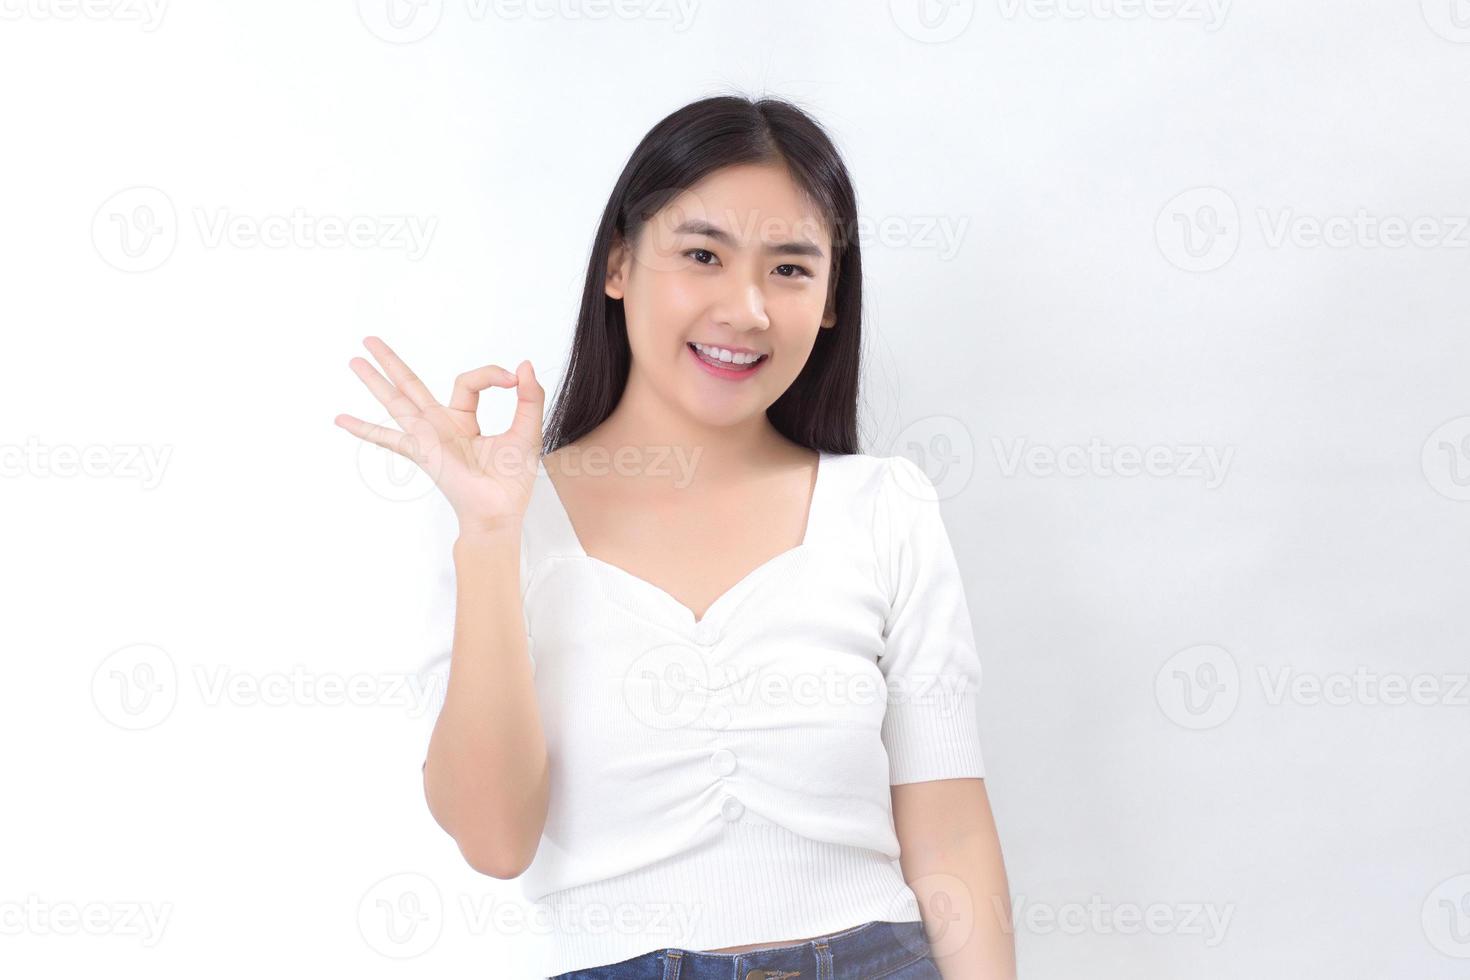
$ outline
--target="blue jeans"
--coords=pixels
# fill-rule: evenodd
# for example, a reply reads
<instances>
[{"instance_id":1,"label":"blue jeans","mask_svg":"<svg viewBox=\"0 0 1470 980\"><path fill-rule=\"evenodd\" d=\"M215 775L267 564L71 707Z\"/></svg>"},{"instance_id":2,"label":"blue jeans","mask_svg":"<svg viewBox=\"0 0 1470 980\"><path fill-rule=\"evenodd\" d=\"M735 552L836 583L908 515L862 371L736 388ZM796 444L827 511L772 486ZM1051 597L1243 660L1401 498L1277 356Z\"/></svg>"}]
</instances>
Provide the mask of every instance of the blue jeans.
<instances>
[{"instance_id":1,"label":"blue jeans","mask_svg":"<svg viewBox=\"0 0 1470 980\"><path fill-rule=\"evenodd\" d=\"M719 953L670 948L656 950L614 964L563 973L549 980L941 980L941 973L934 962L923 925L920 921L892 922L878 920L796 944L738 953Z\"/></svg>"}]
</instances>

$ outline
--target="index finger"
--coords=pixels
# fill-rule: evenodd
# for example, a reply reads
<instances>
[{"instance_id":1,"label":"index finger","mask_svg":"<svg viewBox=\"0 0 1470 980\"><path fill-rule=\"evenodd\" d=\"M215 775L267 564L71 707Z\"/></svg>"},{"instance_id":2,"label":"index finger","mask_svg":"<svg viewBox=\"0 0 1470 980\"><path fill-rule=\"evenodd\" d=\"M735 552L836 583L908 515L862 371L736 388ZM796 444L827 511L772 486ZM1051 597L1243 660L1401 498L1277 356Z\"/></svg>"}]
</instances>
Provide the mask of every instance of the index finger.
<instances>
[{"instance_id":1,"label":"index finger","mask_svg":"<svg viewBox=\"0 0 1470 980\"><path fill-rule=\"evenodd\" d=\"M477 411L480 391L491 386L510 387L515 385L517 380L515 373L498 365L488 365L461 374L456 379L449 404L449 408L472 413Z\"/></svg>"},{"instance_id":2,"label":"index finger","mask_svg":"<svg viewBox=\"0 0 1470 980\"><path fill-rule=\"evenodd\" d=\"M421 410L437 403L427 387L408 367L388 345L375 335L364 338L364 346L370 351L399 390L406 394Z\"/></svg>"}]
</instances>

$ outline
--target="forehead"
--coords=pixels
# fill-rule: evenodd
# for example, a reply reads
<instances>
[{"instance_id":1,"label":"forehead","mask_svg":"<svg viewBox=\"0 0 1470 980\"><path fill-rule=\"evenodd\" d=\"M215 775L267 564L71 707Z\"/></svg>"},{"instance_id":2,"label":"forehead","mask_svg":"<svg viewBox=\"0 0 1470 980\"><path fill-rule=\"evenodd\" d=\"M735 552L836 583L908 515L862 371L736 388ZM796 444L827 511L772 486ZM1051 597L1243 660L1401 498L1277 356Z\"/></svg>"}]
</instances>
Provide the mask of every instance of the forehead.
<instances>
[{"instance_id":1,"label":"forehead","mask_svg":"<svg viewBox=\"0 0 1470 980\"><path fill-rule=\"evenodd\" d=\"M666 228L673 228L686 218L699 218L721 227L746 244L766 241L807 240L825 244L831 241L820 208L791 177L784 167L774 164L742 164L719 169L679 193L658 213L657 220Z\"/></svg>"}]
</instances>

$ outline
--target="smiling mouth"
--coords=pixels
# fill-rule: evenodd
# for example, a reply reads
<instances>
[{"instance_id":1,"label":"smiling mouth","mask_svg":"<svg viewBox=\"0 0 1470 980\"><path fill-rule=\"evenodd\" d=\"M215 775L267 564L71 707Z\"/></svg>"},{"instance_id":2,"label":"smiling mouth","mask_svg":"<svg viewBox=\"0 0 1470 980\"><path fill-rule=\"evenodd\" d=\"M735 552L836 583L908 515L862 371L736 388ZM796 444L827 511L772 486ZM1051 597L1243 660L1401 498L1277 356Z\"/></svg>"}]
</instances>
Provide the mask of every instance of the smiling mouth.
<instances>
[{"instance_id":1,"label":"smiling mouth","mask_svg":"<svg viewBox=\"0 0 1470 980\"><path fill-rule=\"evenodd\" d=\"M769 359L770 354L761 354L755 359L743 363L737 360L726 360L711 353L709 346L689 342L687 346L700 361L714 368L734 373L753 370Z\"/></svg>"}]
</instances>

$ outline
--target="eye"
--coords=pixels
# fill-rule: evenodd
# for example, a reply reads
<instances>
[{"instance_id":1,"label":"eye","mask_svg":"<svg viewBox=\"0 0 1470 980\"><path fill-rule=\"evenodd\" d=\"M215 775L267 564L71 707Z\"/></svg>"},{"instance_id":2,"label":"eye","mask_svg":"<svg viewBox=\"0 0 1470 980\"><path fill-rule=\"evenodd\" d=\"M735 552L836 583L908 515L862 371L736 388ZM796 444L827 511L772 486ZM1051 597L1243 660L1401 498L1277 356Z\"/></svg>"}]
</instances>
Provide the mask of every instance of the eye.
<instances>
[{"instance_id":1,"label":"eye","mask_svg":"<svg viewBox=\"0 0 1470 980\"><path fill-rule=\"evenodd\" d=\"M712 264L709 262L703 261L697 256L707 256L712 260L716 259L713 253L705 249L699 248L686 250L683 254L694 259L698 264L705 265Z\"/></svg>"},{"instance_id":2,"label":"eye","mask_svg":"<svg viewBox=\"0 0 1470 980\"><path fill-rule=\"evenodd\" d=\"M803 266L789 263L777 266L777 271L784 269L796 270L796 274L784 274L780 276L783 278L813 278L812 272Z\"/></svg>"}]
</instances>

